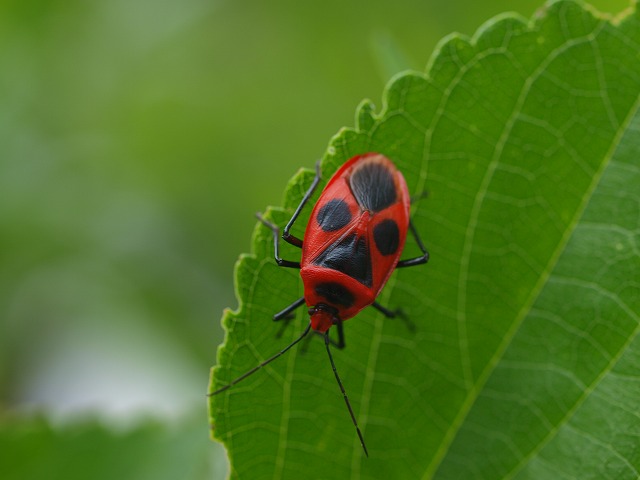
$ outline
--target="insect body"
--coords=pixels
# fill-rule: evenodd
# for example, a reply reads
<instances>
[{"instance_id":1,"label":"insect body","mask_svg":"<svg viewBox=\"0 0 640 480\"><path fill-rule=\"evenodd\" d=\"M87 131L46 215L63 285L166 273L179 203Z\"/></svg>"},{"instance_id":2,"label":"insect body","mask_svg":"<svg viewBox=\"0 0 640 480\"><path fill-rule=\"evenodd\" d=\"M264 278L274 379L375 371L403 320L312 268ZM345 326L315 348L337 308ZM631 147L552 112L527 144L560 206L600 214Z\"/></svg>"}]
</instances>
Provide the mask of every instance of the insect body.
<instances>
[{"instance_id":1,"label":"insect body","mask_svg":"<svg viewBox=\"0 0 640 480\"><path fill-rule=\"evenodd\" d=\"M331 178L313 209L303 240L290 234L289 231L321 180L319 166L314 181L283 231L282 238L287 242L302 249L301 262L283 260L279 254L279 228L258 216L261 221L273 231L275 260L280 266L300 269L305 295L275 315L274 320L290 319L293 311L306 303L311 322L296 340L279 352L245 374L210 394L216 395L247 377L283 354L304 338L312 329L323 335L330 362L365 453L368 454L363 437L334 363L329 346L332 342L339 348L345 348L343 322L351 318L364 308L371 305L390 318L397 314L374 301L395 268L417 265L428 261L428 254L409 218L410 199L406 183L402 174L389 159L379 153L368 153L351 158ZM413 236L423 255L410 259L400 260L408 230ZM329 329L335 325L338 333L337 344L329 339Z\"/></svg>"},{"instance_id":2,"label":"insect body","mask_svg":"<svg viewBox=\"0 0 640 480\"><path fill-rule=\"evenodd\" d=\"M305 288L305 299L308 306L315 309L311 316L312 329L324 333L335 323L334 316L339 317L343 321L353 317L363 308L372 304L397 264L404 245L409 223L410 200L406 184L402 175L386 157L376 154L353 157L339 169L329 182L315 206L305 232L302 248L301 275Z\"/></svg>"}]
</instances>

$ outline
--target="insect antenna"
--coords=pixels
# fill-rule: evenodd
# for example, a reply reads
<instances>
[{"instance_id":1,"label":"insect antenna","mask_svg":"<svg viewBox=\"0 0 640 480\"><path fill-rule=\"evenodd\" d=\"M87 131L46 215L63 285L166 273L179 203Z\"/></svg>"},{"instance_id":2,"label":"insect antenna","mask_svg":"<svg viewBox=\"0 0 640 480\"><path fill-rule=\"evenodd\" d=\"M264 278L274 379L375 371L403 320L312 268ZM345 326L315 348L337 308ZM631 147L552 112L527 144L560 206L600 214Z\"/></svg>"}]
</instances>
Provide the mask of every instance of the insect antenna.
<instances>
[{"instance_id":1,"label":"insect antenna","mask_svg":"<svg viewBox=\"0 0 640 480\"><path fill-rule=\"evenodd\" d=\"M345 390L343 386L339 376L333 359L331 354L330 347L329 333L328 331L324 334L325 344L326 348L333 371L336 379L339 386L348 409L352 420L355 427L363 449L366 456L368 457L368 453L363 436L357 423L353 410L351 406Z\"/></svg>"},{"instance_id":2,"label":"insect antenna","mask_svg":"<svg viewBox=\"0 0 640 480\"><path fill-rule=\"evenodd\" d=\"M295 345L301 341L309 332L311 328L311 322L309 324L300 336L290 344L276 354L261 363L257 366L248 371L228 384L215 390L214 392L207 394L207 396L213 396L218 394L226 390L248 377L279 357L285 353Z\"/></svg>"}]
</instances>

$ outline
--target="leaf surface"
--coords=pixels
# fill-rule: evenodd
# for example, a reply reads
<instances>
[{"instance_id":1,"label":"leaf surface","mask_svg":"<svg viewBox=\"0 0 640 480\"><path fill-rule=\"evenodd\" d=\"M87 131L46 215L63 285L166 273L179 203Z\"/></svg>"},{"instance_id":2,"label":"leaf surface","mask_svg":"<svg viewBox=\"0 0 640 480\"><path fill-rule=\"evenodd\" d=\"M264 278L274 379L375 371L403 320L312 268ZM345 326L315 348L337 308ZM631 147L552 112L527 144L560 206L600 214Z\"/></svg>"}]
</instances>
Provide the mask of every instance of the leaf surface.
<instances>
[{"instance_id":1,"label":"leaf surface","mask_svg":"<svg viewBox=\"0 0 640 480\"><path fill-rule=\"evenodd\" d=\"M367 101L358 108L356 129L343 129L332 141L322 163L324 180L351 156L372 150L386 154L404 173L412 195L427 195L413 205L413 221L432 254L430 264L397 271L379 297L380 304L402 308L416 326L416 332L370 308L345 324L346 350L333 352L336 363L367 443L371 458L364 457L320 340L313 338L223 394L212 397L210 410L216 437L228 447L234 478L636 478L640 469L638 395L640 388L638 331L640 304L640 189L640 18L634 9L613 22L574 2L553 2L529 23L509 14L488 22L471 40L455 35L442 42L425 72L398 75L387 88L379 115ZM285 328L269 318L303 294L297 271L276 267L270 231L259 225L253 240L253 253L239 260L235 276L240 308L223 316L227 336L212 374L216 385L223 385L268 358L297 337L309 321L304 310ZM287 222L314 175L304 170L288 184L283 208L270 211L271 218L281 226ZM308 207L292 233L303 236ZM283 258L297 259L299 254L293 246L282 251ZM409 239L405 257L417 251Z\"/></svg>"}]
</instances>

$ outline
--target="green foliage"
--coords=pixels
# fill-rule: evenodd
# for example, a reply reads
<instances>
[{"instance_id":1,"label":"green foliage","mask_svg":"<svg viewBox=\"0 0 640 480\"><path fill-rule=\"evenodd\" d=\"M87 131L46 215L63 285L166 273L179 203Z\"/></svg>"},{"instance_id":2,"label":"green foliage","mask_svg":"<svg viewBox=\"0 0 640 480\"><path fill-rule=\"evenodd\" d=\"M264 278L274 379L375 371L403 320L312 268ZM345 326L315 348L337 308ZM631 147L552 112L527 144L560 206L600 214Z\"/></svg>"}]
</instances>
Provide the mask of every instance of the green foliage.
<instances>
[{"instance_id":1,"label":"green foliage","mask_svg":"<svg viewBox=\"0 0 640 480\"><path fill-rule=\"evenodd\" d=\"M379 151L393 159L404 173L412 194L429 194L414 205L413 220L433 255L429 265L396 272L381 295L381 304L402 307L417 326L416 333L370 309L345 324L347 348L333 354L367 442L371 458L364 458L320 341L313 337L305 353L299 347L227 392L210 400L215 436L228 447L234 478L604 478L636 478L640 465L637 441L640 431L637 403L640 388L638 331L640 304L640 251L638 246L640 162L640 18L634 9L614 23L571 1L553 2L530 23L514 16L501 16L487 23L472 40L453 35L441 44L426 72L399 75L388 87L379 116L366 101L358 110L356 129L341 131L332 141L322 165L325 180L343 161L360 152ZM299 335L309 319L301 311L285 330L269 318L302 294L298 273L273 264L271 233L259 225L255 233L252 254L242 257L235 268L239 309L223 316L227 337L213 372L214 385L224 384L270 356ZM270 210L271 219L283 226L299 201L313 174L305 170L288 185L283 209ZM296 258L296 249L285 248L283 258ZM295 233L302 234L306 218L302 218Z\"/></svg>"},{"instance_id":2,"label":"green foliage","mask_svg":"<svg viewBox=\"0 0 640 480\"><path fill-rule=\"evenodd\" d=\"M198 418L183 419L180 424L172 427L156 421L140 421L137 427L122 431L97 424L94 419L78 420L63 427L54 426L41 417L4 419L0 435L0 468L3 480L35 480L39 479L60 480L91 479L96 480L119 479L192 480L210 478L217 473L219 478L225 467L220 460L215 473L210 455L210 443L206 437L206 428Z\"/></svg>"}]
</instances>

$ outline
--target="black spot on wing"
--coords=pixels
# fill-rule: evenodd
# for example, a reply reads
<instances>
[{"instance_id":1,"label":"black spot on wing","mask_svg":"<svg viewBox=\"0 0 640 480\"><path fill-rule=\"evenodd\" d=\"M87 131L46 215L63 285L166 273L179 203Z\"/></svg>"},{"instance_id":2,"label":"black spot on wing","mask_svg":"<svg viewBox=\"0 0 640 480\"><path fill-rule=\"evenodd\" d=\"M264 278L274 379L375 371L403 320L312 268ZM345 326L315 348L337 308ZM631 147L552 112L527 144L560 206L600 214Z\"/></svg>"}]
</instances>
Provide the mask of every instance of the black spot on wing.
<instances>
[{"instance_id":1,"label":"black spot on wing","mask_svg":"<svg viewBox=\"0 0 640 480\"><path fill-rule=\"evenodd\" d=\"M316 218L317 222L322 229L327 232L336 231L342 228L348 224L352 217L348 204L343 199L332 199L320 208Z\"/></svg>"},{"instance_id":2,"label":"black spot on wing","mask_svg":"<svg viewBox=\"0 0 640 480\"><path fill-rule=\"evenodd\" d=\"M330 304L339 305L346 307L349 307L353 305L355 298L353 293L341 284L332 282L316 284L315 290L316 294L325 298Z\"/></svg>"},{"instance_id":3,"label":"black spot on wing","mask_svg":"<svg viewBox=\"0 0 640 480\"><path fill-rule=\"evenodd\" d=\"M373 212L378 212L390 206L395 203L397 197L393 174L388 167L383 164L376 162L368 162L355 169L350 178L350 186L353 194L361 207L366 210Z\"/></svg>"},{"instance_id":4,"label":"black spot on wing","mask_svg":"<svg viewBox=\"0 0 640 480\"><path fill-rule=\"evenodd\" d=\"M329 246L314 259L313 264L326 268L339 271L355 279L366 286L371 287L372 283L372 268L370 252L366 240L362 237L357 237L354 233L343 238L339 241Z\"/></svg>"},{"instance_id":5,"label":"black spot on wing","mask_svg":"<svg viewBox=\"0 0 640 480\"><path fill-rule=\"evenodd\" d=\"M374 227L373 234L375 244L380 253L385 256L394 254L398 250L400 237L398 225L393 219L385 219L379 223Z\"/></svg>"}]
</instances>

